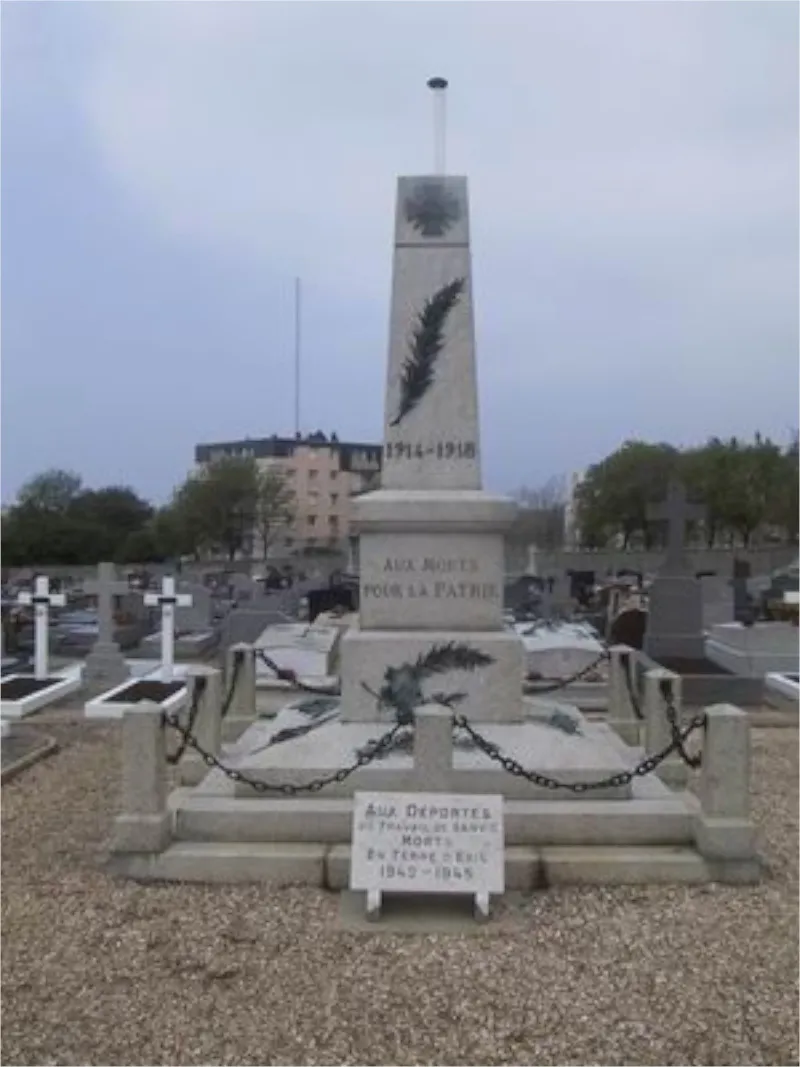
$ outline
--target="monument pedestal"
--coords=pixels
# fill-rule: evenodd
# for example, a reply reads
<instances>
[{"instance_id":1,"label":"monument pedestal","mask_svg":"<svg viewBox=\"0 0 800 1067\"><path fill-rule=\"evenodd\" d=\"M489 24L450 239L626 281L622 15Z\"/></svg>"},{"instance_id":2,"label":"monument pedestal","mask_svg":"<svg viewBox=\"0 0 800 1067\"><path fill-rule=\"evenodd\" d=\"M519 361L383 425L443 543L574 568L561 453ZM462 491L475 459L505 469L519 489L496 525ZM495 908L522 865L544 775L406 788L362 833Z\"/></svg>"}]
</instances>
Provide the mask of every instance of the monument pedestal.
<instances>
[{"instance_id":1,"label":"monument pedestal","mask_svg":"<svg viewBox=\"0 0 800 1067\"><path fill-rule=\"evenodd\" d=\"M341 644L342 721L365 722L383 718L375 696L401 668L418 671L419 699L464 694L453 706L475 722L520 722L523 718L524 647L518 636L503 627L504 533L514 518L514 502L470 489L441 490L397 489L372 492L354 501L354 520L360 532L360 627L347 632ZM450 665L462 658L465 669ZM426 657L437 656L433 665Z\"/></svg>"},{"instance_id":2,"label":"monument pedestal","mask_svg":"<svg viewBox=\"0 0 800 1067\"><path fill-rule=\"evenodd\" d=\"M453 707L474 722L521 722L524 717L522 688L524 672L524 647L516 634L500 631L369 631L353 628L342 638L341 650L342 722L367 722L390 718L389 708L382 715L375 698L364 686L376 693L382 688L387 670L415 662L435 647L450 643L476 650L491 658L492 662L475 670L454 670L421 680L421 686L426 698L432 698L434 694L466 693L466 698Z\"/></svg>"}]
</instances>

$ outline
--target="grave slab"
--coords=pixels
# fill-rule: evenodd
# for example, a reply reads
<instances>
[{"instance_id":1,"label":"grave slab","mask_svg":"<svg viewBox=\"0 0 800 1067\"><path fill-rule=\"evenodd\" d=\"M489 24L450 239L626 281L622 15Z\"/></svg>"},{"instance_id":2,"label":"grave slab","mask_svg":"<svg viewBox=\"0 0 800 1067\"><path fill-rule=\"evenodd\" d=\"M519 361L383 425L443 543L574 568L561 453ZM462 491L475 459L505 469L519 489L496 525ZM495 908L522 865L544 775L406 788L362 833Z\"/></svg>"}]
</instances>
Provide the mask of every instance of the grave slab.
<instances>
[{"instance_id":1,"label":"grave slab","mask_svg":"<svg viewBox=\"0 0 800 1067\"><path fill-rule=\"evenodd\" d=\"M0 716L9 719L20 719L59 701L79 690L82 683L82 666L77 664L54 671L44 679L37 679L32 674L15 674L4 676L0 685ZM14 692L19 692L19 696L13 697ZM28 689L27 694L23 693L22 689ZM4 693L10 694L7 698Z\"/></svg>"},{"instance_id":2,"label":"grave slab","mask_svg":"<svg viewBox=\"0 0 800 1067\"><path fill-rule=\"evenodd\" d=\"M135 709L140 700L155 699L151 697L138 696L136 700L120 700L121 696L129 687L143 683L154 682L177 687L170 693L164 692L164 697L158 701L163 709L168 712L176 711L183 707L187 700L187 688L185 683L191 671L190 665L180 664L174 666L170 683L163 683L160 665L141 674L135 674L126 681L86 702L84 706L84 716L89 719L120 720L128 710Z\"/></svg>"},{"instance_id":3,"label":"grave slab","mask_svg":"<svg viewBox=\"0 0 800 1067\"><path fill-rule=\"evenodd\" d=\"M298 784L324 775L355 762L357 751L389 729L389 723L326 722L313 731L279 745L267 745L277 728L274 721L255 722L240 738L235 753L229 754L230 766L251 777L279 784ZM606 725L587 723L576 709L570 709L581 726L581 735L566 734L540 721L481 724L480 733L527 768L567 781L597 780L625 769L628 764ZM444 771L434 790L455 793L498 793L509 798L553 797L555 793L508 774L479 750L455 745L451 769ZM411 752L402 750L389 752L385 757L355 772L346 781L326 787L325 797L350 797L355 790L405 792L420 788ZM610 786L592 793L599 798L630 796L630 786ZM242 785L241 795L252 795L252 789Z\"/></svg>"}]
</instances>

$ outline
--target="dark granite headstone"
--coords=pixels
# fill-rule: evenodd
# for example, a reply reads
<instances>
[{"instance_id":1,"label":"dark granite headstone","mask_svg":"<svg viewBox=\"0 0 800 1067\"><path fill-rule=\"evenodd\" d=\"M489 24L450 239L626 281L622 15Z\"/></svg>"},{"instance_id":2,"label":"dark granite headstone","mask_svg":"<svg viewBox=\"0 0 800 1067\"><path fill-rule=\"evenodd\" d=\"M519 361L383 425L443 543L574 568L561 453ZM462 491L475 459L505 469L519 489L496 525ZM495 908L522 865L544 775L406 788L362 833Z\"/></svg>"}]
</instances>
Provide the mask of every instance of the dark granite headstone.
<instances>
[{"instance_id":1,"label":"dark granite headstone","mask_svg":"<svg viewBox=\"0 0 800 1067\"><path fill-rule=\"evenodd\" d=\"M645 631L647 626L648 614L644 610L637 608L631 608L619 613L612 621L609 630L609 644L624 644L639 651L643 648Z\"/></svg>"},{"instance_id":2,"label":"dark granite headstone","mask_svg":"<svg viewBox=\"0 0 800 1067\"><path fill-rule=\"evenodd\" d=\"M754 618L754 607L748 589L748 581L751 576L751 566L749 560L735 558L733 562L731 583L733 591L733 613L734 621L748 625L752 625Z\"/></svg>"}]
</instances>

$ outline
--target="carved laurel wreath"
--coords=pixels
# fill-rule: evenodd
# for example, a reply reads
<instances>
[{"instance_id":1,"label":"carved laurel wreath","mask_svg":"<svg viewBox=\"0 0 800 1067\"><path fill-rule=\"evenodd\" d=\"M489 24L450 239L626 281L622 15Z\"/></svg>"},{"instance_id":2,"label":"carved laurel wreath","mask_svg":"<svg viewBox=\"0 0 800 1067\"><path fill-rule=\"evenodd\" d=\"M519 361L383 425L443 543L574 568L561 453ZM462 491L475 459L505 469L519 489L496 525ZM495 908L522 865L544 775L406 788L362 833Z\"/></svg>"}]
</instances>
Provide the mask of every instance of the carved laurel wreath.
<instances>
[{"instance_id":1,"label":"carved laurel wreath","mask_svg":"<svg viewBox=\"0 0 800 1067\"><path fill-rule=\"evenodd\" d=\"M400 396L397 413L390 423L392 427L397 426L407 414L416 408L433 383L436 362L444 346L444 329L448 315L453 310L464 291L466 280L460 277L443 286L426 302L416 318L409 341L409 353L402 366L400 380Z\"/></svg>"}]
</instances>

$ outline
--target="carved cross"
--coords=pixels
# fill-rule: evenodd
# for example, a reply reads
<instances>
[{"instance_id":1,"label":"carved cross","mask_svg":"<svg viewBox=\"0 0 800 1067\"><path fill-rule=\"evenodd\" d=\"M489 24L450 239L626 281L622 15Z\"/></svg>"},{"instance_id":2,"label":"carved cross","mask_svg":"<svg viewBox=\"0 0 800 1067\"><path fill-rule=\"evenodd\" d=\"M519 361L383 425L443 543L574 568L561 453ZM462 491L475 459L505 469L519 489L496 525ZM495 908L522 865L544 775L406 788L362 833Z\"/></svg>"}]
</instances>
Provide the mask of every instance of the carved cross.
<instances>
[{"instance_id":1,"label":"carved cross","mask_svg":"<svg viewBox=\"0 0 800 1067\"><path fill-rule=\"evenodd\" d=\"M113 598L117 595L123 595L131 590L128 582L115 579L115 566L109 562L101 562L98 566L98 577L84 583L83 590L87 595L95 596L97 601L98 621L98 644L107 644L113 642Z\"/></svg>"},{"instance_id":2,"label":"carved cross","mask_svg":"<svg viewBox=\"0 0 800 1067\"><path fill-rule=\"evenodd\" d=\"M686 522L706 519L706 508L702 505L693 505L688 503L683 483L673 480L669 485L666 502L649 506L647 510L647 519L654 521L668 521L668 531L665 564L668 568L680 567L684 562Z\"/></svg>"}]
</instances>

